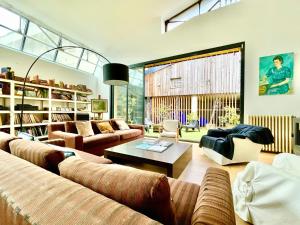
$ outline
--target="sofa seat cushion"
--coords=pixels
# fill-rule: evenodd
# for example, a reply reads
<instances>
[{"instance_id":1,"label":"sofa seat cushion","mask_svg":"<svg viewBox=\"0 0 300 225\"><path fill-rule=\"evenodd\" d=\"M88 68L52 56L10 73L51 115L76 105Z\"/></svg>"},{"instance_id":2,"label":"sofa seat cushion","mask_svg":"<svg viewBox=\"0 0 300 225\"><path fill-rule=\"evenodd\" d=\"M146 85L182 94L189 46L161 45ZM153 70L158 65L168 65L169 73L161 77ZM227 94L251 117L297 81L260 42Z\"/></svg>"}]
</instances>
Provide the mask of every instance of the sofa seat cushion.
<instances>
[{"instance_id":1,"label":"sofa seat cushion","mask_svg":"<svg viewBox=\"0 0 300 225\"><path fill-rule=\"evenodd\" d=\"M167 131L163 131L160 135L163 137L172 138L176 138L177 134L177 132Z\"/></svg>"},{"instance_id":2,"label":"sofa seat cushion","mask_svg":"<svg viewBox=\"0 0 300 225\"><path fill-rule=\"evenodd\" d=\"M170 187L166 176L165 175L152 172L144 171L129 167L115 164L99 164L91 163L75 157L70 157L59 164L60 175L64 177L91 189L103 195L140 212L161 223L171 225L176 224L175 217L170 196Z\"/></svg>"},{"instance_id":3,"label":"sofa seat cushion","mask_svg":"<svg viewBox=\"0 0 300 225\"><path fill-rule=\"evenodd\" d=\"M9 143L13 140L18 139L17 137L13 136L12 136L9 134L2 132L0 132L0 149L10 153Z\"/></svg>"},{"instance_id":4,"label":"sofa seat cushion","mask_svg":"<svg viewBox=\"0 0 300 225\"><path fill-rule=\"evenodd\" d=\"M17 140L11 141L9 145L10 145L11 154L23 159L43 168L52 172L58 174L58 164L65 159L64 154L63 152L55 150L53 147L43 143L35 141L23 140L24 139L19 139Z\"/></svg>"},{"instance_id":5,"label":"sofa seat cushion","mask_svg":"<svg viewBox=\"0 0 300 225\"><path fill-rule=\"evenodd\" d=\"M110 133L108 134L99 134L88 137L83 138L83 141L84 149L87 149L95 147L95 145L99 145L108 144L108 143L120 141L120 136L115 134Z\"/></svg>"},{"instance_id":6,"label":"sofa seat cushion","mask_svg":"<svg viewBox=\"0 0 300 225\"><path fill-rule=\"evenodd\" d=\"M100 157L86 152L70 148L66 147L57 146L50 144L55 150L64 152L72 152L76 155L75 156L90 162L104 164L111 164L112 162L112 161L103 157ZM65 158L67 158L66 156Z\"/></svg>"},{"instance_id":7,"label":"sofa seat cushion","mask_svg":"<svg viewBox=\"0 0 300 225\"><path fill-rule=\"evenodd\" d=\"M128 130L119 130L115 131L115 135L116 134L120 135L120 140L124 140L136 137L142 135L142 131L138 129L132 129Z\"/></svg>"},{"instance_id":8,"label":"sofa seat cushion","mask_svg":"<svg viewBox=\"0 0 300 225\"><path fill-rule=\"evenodd\" d=\"M111 164L112 162L112 161L103 157L97 156L83 151L77 150L74 149L73 151L75 152L76 156L77 156L87 161L95 163L104 164Z\"/></svg>"},{"instance_id":9,"label":"sofa seat cushion","mask_svg":"<svg viewBox=\"0 0 300 225\"><path fill-rule=\"evenodd\" d=\"M200 186L196 184L190 183L175 179L171 178L168 178L169 184L170 184L171 194L171 198L173 202L175 207L177 225L190 225L197 199L200 188Z\"/></svg>"}]
</instances>

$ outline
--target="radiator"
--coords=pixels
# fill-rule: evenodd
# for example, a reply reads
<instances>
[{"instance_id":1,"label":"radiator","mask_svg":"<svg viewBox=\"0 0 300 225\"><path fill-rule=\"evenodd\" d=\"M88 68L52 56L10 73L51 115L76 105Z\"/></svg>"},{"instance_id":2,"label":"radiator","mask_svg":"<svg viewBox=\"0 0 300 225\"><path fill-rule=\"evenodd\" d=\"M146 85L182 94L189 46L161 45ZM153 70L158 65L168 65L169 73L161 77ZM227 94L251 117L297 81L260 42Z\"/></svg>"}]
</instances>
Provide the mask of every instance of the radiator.
<instances>
[{"instance_id":1,"label":"radiator","mask_svg":"<svg viewBox=\"0 0 300 225\"><path fill-rule=\"evenodd\" d=\"M249 115L248 119L248 123L251 125L255 125L259 126L268 127L271 131L274 137L274 144L270 145L265 145L263 149L263 151L283 153L284 152L289 153L293 153L293 116L282 116L262 115Z\"/></svg>"}]
</instances>

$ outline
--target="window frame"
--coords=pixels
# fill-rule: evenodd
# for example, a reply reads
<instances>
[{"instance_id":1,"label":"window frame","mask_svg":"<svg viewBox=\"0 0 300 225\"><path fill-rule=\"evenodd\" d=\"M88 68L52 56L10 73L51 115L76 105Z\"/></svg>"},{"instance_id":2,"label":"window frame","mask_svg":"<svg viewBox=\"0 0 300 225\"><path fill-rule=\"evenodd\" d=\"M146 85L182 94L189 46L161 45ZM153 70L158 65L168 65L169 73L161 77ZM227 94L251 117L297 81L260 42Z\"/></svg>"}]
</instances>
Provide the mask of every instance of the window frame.
<instances>
[{"instance_id":1,"label":"window frame","mask_svg":"<svg viewBox=\"0 0 300 225\"><path fill-rule=\"evenodd\" d=\"M71 40L60 33L54 31L38 23L27 18L22 15L4 7L0 5L0 9L1 8L10 12L20 17L20 26L18 30L12 29L0 23L0 27L1 27L10 31L17 34L22 35L21 45L16 48L10 47L9 45L1 44L0 45L2 47L15 50L35 57L40 54L31 53L27 51L25 53L24 48L27 40L30 39L43 45L50 48L58 47L62 46L62 41L65 40L72 43L77 46L83 47L84 48L88 48L83 45ZM64 53L73 57L76 57L78 60L75 66L73 67L58 61L57 58L59 50L55 50L53 59L43 58L41 59L48 61L53 62L66 67L78 70L78 71L90 74L95 74L97 67L103 67L99 56L96 55L97 59L97 63L92 62L84 59L83 56L84 51L82 48L78 57L66 51ZM29 29L30 23L36 25L41 31L50 40L51 44L45 42L34 37L28 35L28 31ZM94 65L95 65L94 71L90 72L83 70L79 68L82 61L85 61ZM46 33L48 32L52 33L59 38L57 43ZM26 21L25 22L24 32L22 32L22 20Z\"/></svg>"},{"instance_id":2,"label":"window frame","mask_svg":"<svg viewBox=\"0 0 300 225\"><path fill-rule=\"evenodd\" d=\"M221 3L222 0L217 0L206 12L202 13L201 12L201 4L203 1L204 0L199 0L187 7L182 10L164 21L164 31L165 33L171 31L171 30L176 28L177 26L173 27L175 28L169 29L168 30L168 25L171 23L182 23L178 25L179 26L190 20L195 17L212 11L221 8L234 4L240 1L241 0L228 0L231 1L231 2L223 6L221 6L215 9L214 8L217 4ZM172 21L174 19L179 16L183 14L195 6L198 5L198 14L195 16L194 16L187 20L177 21L176 20Z\"/></svg>"}]
</instances>

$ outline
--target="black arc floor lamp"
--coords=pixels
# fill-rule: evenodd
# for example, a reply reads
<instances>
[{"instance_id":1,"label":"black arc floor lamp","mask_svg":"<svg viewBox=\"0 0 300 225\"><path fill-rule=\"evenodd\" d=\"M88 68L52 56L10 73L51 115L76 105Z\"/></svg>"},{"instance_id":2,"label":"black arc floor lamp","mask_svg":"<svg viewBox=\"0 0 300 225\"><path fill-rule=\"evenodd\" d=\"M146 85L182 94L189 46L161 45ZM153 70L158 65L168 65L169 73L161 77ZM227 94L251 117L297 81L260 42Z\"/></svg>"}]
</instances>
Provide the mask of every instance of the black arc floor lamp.
<instances>
[{"instance_id":1,"label":"black arc floor lamp","mask_svg":"<svg viewBox=\"0 0 300 225\"><path fill-rule=\"evenodd\" d=\"M105 59L108 63L103 66L103 80L104 84L112 85L117 86L123 85L127 85L129 81L129 70L128 66L123 64L117 63L112 63L105 57L101 54L93 50L84 47L76 46L60 46L48 50L39 55L30 66L25 76L22 88L21 112L20 119L20 133L24 132L23 131L23 125L24 103L25 93L26 81L28 76L32 68L39 59L46 54L52 51L56 50L73 49L75 48L80 49L91 52Z\"/></svg>"}]
</instances>

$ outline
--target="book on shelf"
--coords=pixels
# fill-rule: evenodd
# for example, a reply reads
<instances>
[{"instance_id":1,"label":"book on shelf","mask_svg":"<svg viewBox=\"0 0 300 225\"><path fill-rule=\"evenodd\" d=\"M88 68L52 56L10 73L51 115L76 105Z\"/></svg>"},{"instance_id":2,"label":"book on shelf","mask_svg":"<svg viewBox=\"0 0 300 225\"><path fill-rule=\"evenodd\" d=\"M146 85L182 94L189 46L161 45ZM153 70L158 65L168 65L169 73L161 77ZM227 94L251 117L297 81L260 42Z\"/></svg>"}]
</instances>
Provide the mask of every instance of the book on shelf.
<instances>
[{"instance_id":1,"label":"book on shelf","mask_svg":"<svg viewBox=\"0 0 300 225\"><path fill-rule=\"evenodd\" d=\"M70 121L74 120L67 114L54 114L50 115L52 116L52 121L55 122L59 122Z\"/></svg>"},{"instance_id":2,"label":"book on shelf","mask_svg":"<svg viewBox=\"0 0 300 225\"><path fill-rule=\"evenodd\" d=\"M34 114L30 114L24 113L23 116L23 123L28 124L37 123L41 123L41 119L36 115ZM14 121L15 124L20 124L21 118L21 114L15 114Z\"/></svg>"},{"instance_id":3,"label":"book on shelf","mask_svg":"<svg viewBox=\"0 0 300 225\"><path fill-rule=\"evenodd\" d=\"M47 126L38 126L34 127L28 127L25 129L25 133L31 134L29 135L36 137L45 136L49 133L48 132ZM19 131L17 130L15 130L16 135L17 135Z\"/></svg>"}]
</instances>

